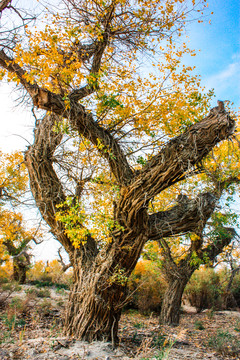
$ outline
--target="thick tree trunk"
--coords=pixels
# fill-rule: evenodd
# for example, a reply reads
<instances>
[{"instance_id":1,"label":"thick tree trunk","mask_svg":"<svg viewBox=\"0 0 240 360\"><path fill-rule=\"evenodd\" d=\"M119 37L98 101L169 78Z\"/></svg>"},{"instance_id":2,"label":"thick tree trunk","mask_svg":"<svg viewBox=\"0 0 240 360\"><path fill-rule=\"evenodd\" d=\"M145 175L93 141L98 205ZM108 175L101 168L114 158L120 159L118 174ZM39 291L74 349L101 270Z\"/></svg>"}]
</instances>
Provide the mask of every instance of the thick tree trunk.
<instances>
[{"instance_id":1,"label":"thick tree trunk","mask_svg":"<svg viewBox=\"0 0 240 360\"><path fill-rule=\"evenodd\" d=\"M60 179L61 171L58 176L53 165L56 160L54 156L55 151L62 141L62 135L54 130L56 122L62 121L57 116L47 115L36 126L34 144L25 152L25 163L28 168L32 192L42 216L50 227L52 232L68 253L74 269L74 282L67 307L65 323L66 333L85 340L111 340L117 343L117 329L122 307L126 299L126 282L134 268L140 256L143 247L149 236L151 223L151 237L156 239L156 233L159 229L160 215L149 223L148 208L148 202L163 190L184 178L186 171L193 167L221 140L231 135L233 131L234 123L225 112L212 113L203 121L194 125L185 133L173 139L154 157L147 164L140 172L133 173L118 143L106 130L101 128L85 110L80 104L73 104L70 113L70 122L73 128L94 144L100 140L107 147L103 149L102 157L108 160L110 169L120 186L119 199L114 205L114 220L119 226L109 234L113 239L106 250L107 245L98 244L90 235L88 239L79 239L79 245L84 240L85 245L81 245L81 249L75 249L70 239L67 235L63 224L56 219L56 214L59 210L59 205L64 204L68 193ZM67 113L61 98L55 95L59 100L59 106L64 108L59 112L50 106L50 110L65 117ZM176 216L172 220L171 233L177 231L173 229L178 223ZM37 97L46 90L37 89ZM170 231L168 228L161 232L161 236ZM167 219L163 216L165 225Z\"/></svg>"},{"instance_id":2,"label":"thick tree trunk","mask_svg":"<svg viewBox=\"0 0 240 360\"><path fill-rule=\"evenodd\" d=\"M69 298L66 312L65 325L65 329L67 334L89 341L97 340L112 341L114 344L118 342L117 334L119 321L121 313L121 303L124 303L126 296L126 282L122 281L118 281L114 282L114 275L109 277L109 264L103 264L99 266L95 265L94 269L89 269L89 272L82 269L81 264L76 264L74 267L74 272L75 280Z\"/></svg>"},{"instance_id":3,"label":"thick tree trunk","mask_svg":"<svg viewBox=\"0 0 240 360\"><path fill-rule=\"evenodd\" d=\"M175 277L168 279L168 286L164 295L164 297L161 310L160 319L160 323L175 326L179 324L180 314L180 312L182 297L185 287L190 279L191 275L184 277Z\"/></svg>"},{"instance_id":4,"label":"thick tree trunk","mask_svg":"<svg viewBox=\"0 0 240 360\"><path fill-rule=\"evenodd\" d=\"M13 261L13 279L21 284L24 284L26 281L26 274L28 267L24 262L18 261L15 258Z\"/></svg>"},{"instance_id":5,"label":"thick tree trunk","mask_svg":"<svg viewBox=\"0 0 240 360\"><path fill-rule=\"evenodd\" d=\"M211 244L201 250L202 241L196 242L196 239L192 244L190 252L187 258L182 260L177 264L173 261L166 242L162 239L159 243L163 247L165 255L166 256L163 268L168 284L168 286L164 296L160 317L160 322L169 325L178 325L180 316L180 311L183 292L194 271L198 268L198 265L193 265L191 262L191 253L196 252L200 260L204 263L204 258L210 260L214 260L217 255L221 253L224 247L228 245L237 234L233 228L226 227L222 229L222 235L215 240L215 244Z\"/></svg>"},{"instance_id":6,"label":"thick tree trunk","mask_svg":"<svg viewBox=\"0 0 240 360\"><path fill-rule=\"evenodd\" d=\"M85 259L80 255L74 257L72 261L74 265L74 283L69 298L66 311L65 324L65 330L67 334L89 341L99 340L106 341L111 341L114 345L118 343L118 325L122 309L126 302L127 291L126 291L127 281L136 264L141 252L142 247L146 240L144 236L140 235L135 240L135 244L127 249L127 245L124 250L114 246L106 252L104 258L102 253L97 256L93 262Z\"/></svg>"}]
</instances>

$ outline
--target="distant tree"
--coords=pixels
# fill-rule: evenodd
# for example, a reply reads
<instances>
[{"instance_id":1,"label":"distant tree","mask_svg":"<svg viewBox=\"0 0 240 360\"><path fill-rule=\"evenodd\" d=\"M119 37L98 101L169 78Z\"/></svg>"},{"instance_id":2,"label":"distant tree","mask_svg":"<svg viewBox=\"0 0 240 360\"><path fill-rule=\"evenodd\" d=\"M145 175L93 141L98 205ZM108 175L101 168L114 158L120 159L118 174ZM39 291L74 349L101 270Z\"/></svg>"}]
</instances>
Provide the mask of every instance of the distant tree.
<instances>
[{"instance_id":1,"label":"distant tree","mask_svg":"<svg viewBox=\"0 0 240 360\"><path fill-rule=\"evenodd\" d=\"M20 200L26 192L28 187L28 176L26 168L24 164L24 159L22 153L17 151L10 154L7 154L0 151L0 209L2 209L4 205L11 203L15 205L19 204Z\"/></svg>"},{"instance_id":2,"label":"distant tree","mask_svg":"<svg viewBox=\"0 0 240 360\"><path fill-rule=\"evenodd\" d=\"M26 273L30 266L31 261L30 260L31 257L30 252L31 251L30 242L34 241L37 245L40 241L40 235L38 229L34 228L28 230L23 219L22 214L6 210L2 210L0 213L0 253L5 254L5 261L8 260L8 261L12 260L13 268L13 279L21 284L25 283L26 279Z\"/></svg>"},{"instance_id":3,"label":"distant tree","mask_svg":"<svg viewBox=\"0 0 240 360\"><path fill-rule=\"evenodd\" d=\"M25 194L28 187L28 177L26 168L23 162L23 155L19 152L15 152L11 154L5 154L1 152L0 155L0 252L1 264L12 261L13 269L13 276L14 280L24 283L26 279L26 271L28 270L30 263L30 242L33 241L37 244L40 240L40 235L37 228L28 229L21 213L16 211L16 207L22 203Z\"/></svg>"},{"instance_id":4,"label":"distant tree","mask_svg":"<svg viewBox=\"0 0 240 360\"><path fill-rule=\"evenodd\" d=\"M68 253L74 271L74 282L66 311L65 328L67 333L88 340L107 339L117 343L117 330L122 308L125 302L127 281L139 258L144 244L161 231L161 237L166 237L160 226L164 217L166 223L170 211L150 214L150 202L159 194L171 186L198 172L198 165L217 143L233 135L235 124L221 101L207 116L211 94L203 94L198 76L191 74L191 68L180 63L184 54L195 55L184 43L178 47L174 40L182 35L186 23L194 13L200 15L206 4L204 0L199 2L179 0L150 1L104 0L91 1L63 0L57 10L49 5L45 10L48 20L44 18L39 29L26 25L25 16L20 16L21 28L10 28L7 38L3 37L1 42L0 61L3 77L18 84L35 108L46 111L45 116L36 117L33 143L25 153L25 163L28 169L32 192L42 216L50 227L51 231ZM177 214L171 230L172 234L182 233L181 217ZM185 214L185 231L191 231L191 221L186 220L190 212ZM11 10L5 9L2 14L2 20Z\"/></svg>"},{"instance_id":5,"label":"distant tree","mask_svg":"<svg viewBox=\"0 0 240 360\"><path fill-rule=\"evenodd\" d=\"M215 149L201 165L200 174L192 178L182 186L190 196L180 194L177 198L178 204L168 209L168 217L162 220L162 225L159 229L159 233L155 237L159 245L158 252L153 244L149 244L145 251L145 255L158 262L168 285L164 297L160 317L161 323L175 325L179 323L180 307L184 290L193 273L202 264L212 266L220 260L229 262L230 250L239 237L235 229L238 222L238 215L230 211L234 195L239 191L240 177L240 170L238 166L240 151L237 145L226 141ZM158 204L162 206L163 202L170 202L177 192L181 191L181 186L160 195L164 200L160 198L151 205L156 208ZM162 238L166 226L168 229L168 236L172 235L171 230L175 221L180 221L183 236ZM206 189L198 195L194 195L199 188ZM186 228L191 231L186 234Z\"/></svg>"}]
</instances>

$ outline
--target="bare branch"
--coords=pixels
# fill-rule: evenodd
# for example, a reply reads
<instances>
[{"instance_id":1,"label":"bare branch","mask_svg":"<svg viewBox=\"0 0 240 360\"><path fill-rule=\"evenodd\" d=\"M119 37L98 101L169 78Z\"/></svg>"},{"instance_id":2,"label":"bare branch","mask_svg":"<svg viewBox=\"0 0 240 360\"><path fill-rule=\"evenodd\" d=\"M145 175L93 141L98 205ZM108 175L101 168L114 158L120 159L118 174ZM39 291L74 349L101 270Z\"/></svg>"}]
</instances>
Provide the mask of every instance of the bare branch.
<instances>
[{"instance_id":1,"label":"bare branch","mask_svg":"<svg viewBox=\"0 0 240 360\"><path fill-rule=\"evenodd\" d=\"M61 254L62 248L61 246L58 250L58 254L60 259L58 259L59 262L62 266L63 273L64 272L70 268L71 266L72 268L72 264L71 263L65 264L65 263Z\"/></svg>"}]
</instances>

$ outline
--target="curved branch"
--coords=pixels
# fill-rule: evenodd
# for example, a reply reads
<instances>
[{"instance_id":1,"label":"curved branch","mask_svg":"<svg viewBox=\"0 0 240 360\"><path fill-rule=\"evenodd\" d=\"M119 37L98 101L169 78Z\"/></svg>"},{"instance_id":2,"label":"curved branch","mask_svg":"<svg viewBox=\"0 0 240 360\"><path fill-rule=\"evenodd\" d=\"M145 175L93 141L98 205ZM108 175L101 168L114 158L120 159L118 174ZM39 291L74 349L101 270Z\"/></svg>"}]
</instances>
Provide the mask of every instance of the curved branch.
<instances>
[{"instance_id":1,"label":"curved branch","mask_svg":"<svg viewBox=\"0 0 240 360\"><path fill-rule=\"evenodd\" d=\"M34 198L43 218L50 227L53 234L63 246L67 252L71 255L76 252L69 237L66 235L64 225L60 222L56 220L56 213L58 210L58 205L62 204L67 200L61 183L53 167L54 155L55 150L62 140L62 134L54 131L54 127L59 118L52 114L44 117L40 123L36 125L35 134L35 141L33 145L29 147L25 154L25 163L28 169L31 189ZM95 240L90 235L85 239L86 243L83 247L82 245L83 254L88 252L88 258L94 258L97 254L97 246Z\"/></svg>"},{"instance_id":2,"label":"curved branch","mask_svg":"<svg viewBox=\"0 0 240 360\"><path fill-rule=\"evenodd\" d=\"M45 116L35 129L35 141L33 145L29 147L25 154L25 163L28 169L31 189L37 205L44 219L50 227L52 232L66 249L71 249L72 245L66 234L65 236L63 225L56 221L55 217L58 205L63 203L66 199L62 186L55 172L52 164L53 160L53 154L56 148L61 143L62 135L53 131L53 128L55 123L56 117L52 115L48 116Z\"/></svg>"},{"instance_id":3,"label":"curved branch","mask_svg":"<svg viewBox=\"0 0 240 360\"><path fill-rule=\"evenodd\" d=\"M120 184L127 185L132 178L133 174L126 157L116 139L109 132L94 121L92 113L87 111L82 105L73 100L69 101L71 106L69 110L61 96L43 88L39 87L36 83L32 84L25 79L26 73L18 64L14 63L14 60L7 56L2 49L0 52L0 66L17 75L21 83L32 98L34 105L40 109L47 110L68 119L71 125L78 133L86 138L96 146L101 154L108 162L112 172ZM60 122L60 118L55 117L55 121Z\"/></svg>"},{"instance_id":4,"label":"curved branch","mask_svg":"<svg viewBox=\"0 0 240 360\"><path fill-rule=\"evenodd\" d=\"M211 215L215 208L218 198L211 193L207 192L199 195L196 199L192 199L184 198L179 204L174 206L170 209L166 211L162 211L153 214L149 216L149 231L148 240L159 240L166 237L177 235L184 234L188 232L195 232L200 233L204 227L208 219Z\"/></svg>"},{"instance_id":5,"label":"curved branch","mask_svg":"<svg viewBox=\"0 0 240 360\"><path fill-rule=\"evenodd\" d=\"M198 256L203 262L208 261L208 259L213 261L219 254L223 251L224 247L228 246L234 238L239 237L239 236L234 228L230 227L223 227L224 231L224 234L219 235L214 242L209 245L198 252Z\"/></svg>"},{"instance_id":6,"label":"curved branch","mask_svg":"<svg viewBox=\"0 0 240 360\"><path fill-rule=\"evenodd\" d=\"M235 122L226 111L221 108L217 107L212 109L207 117L198 123L194 124L184 133L170 140L164 148L145 165L141 172L124 192L124 198L130 198L128 205L130 210L133 201L135 206L135 211L139 210L148 203L149 200L165 189L176 183L182 179L184 174L192 170L192 168L204 158L216 144L232 135L235 129Z\"/></svg>"}]
</instances>

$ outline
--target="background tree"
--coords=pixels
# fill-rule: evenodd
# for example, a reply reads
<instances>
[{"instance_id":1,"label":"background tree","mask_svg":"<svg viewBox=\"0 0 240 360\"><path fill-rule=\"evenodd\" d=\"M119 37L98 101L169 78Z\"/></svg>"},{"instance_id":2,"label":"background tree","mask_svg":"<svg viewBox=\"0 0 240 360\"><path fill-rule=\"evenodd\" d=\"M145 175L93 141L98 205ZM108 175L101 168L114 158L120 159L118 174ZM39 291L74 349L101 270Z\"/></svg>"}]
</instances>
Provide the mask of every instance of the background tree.
<instances>
[{"instance_id":1,"label":"background tree","mask_svg":"<svg viewBox=\"0 0 240 360\"><path fill-rule=\"evenodd\" d=\"M5 154L1 152L0 155L0 245L1 263L12 262L13 270L13 279L22 283L24 283L26 279L26 273L30 265L30 242L33 241L37 244L40 240L40 233L37 228L30 229L26 224L21 213L16 211L19 206L23 204L27 189L28 189L28 180L27 171L23 161L23 155L19 152L15 152L11 154Z\"/></svg>"},{"instance_id":2,"label":"background tree","mask_svg":"<svg viewBox=\"0 0 240 360\"><path fill-rule=\"evenodd\" d=\"M40 243L40 234L39 229L35 228L29 229L24 222L22 214L6 210L0 212L0 248L1 253L6 254L7 258L4 259L10 261L9 256L12 260L13 270L13 279L21 284L25 283L27 270L29 269L31 262L31 257L30 253L31 249L30 242L34 242L36 244Z\"/></svg>"},{"instance_id":3,"label":"background tree","mask_svg":"<svg viewBox=\"0 0 240 360\"><path fill-rule=\"evenodd\" d=\"M2 209L4 205L8 204L15 205L19 204L21 199L25 194L27 190L28 186L28 177L26 168L24 162L23 156L21 152L14 152L10 154L6 154L0 151L0 209Z\"/></svg>"},{"instance_id":4,"label":"background tree","mask_svg":"<svg viewBox=\"0 0 240 360\"><path fill-rule=\"evenodd\" d=\"M176 194L180 194L177 198L178 204L170 208L169 211L171 221L164 225L164 218L162 227L167 226L169 230L168 236L171 235L172 223L181 217L182 234L186 233L185 226L191 231L185 235L176 237L161 238L161 230L156 238L160 247L157 254L155 244L149 244L146 249L148 253L144 254L158 262L165 276L168 286L164 296L161 312L160 321L164 323L175 325L179 323L180 308L182 299L183 292L194 271L202 264L206 264L210 265L216 263L220 255L222 259L227 259L229 246L234 244L233 240L238 237L237 233L234 228L237 226L237 214L231 211L231 207L235 194L238 193L240 178L238 163L240 154L238 144L227 141L224 141L221 145L216 147L199 168L200 173L184 184L177 185L161 194L152 204L152 208L159 210L161 206L166 206L171 203ZM200 186L203 191L196 196L196 194ZM193 215L189 219L189 213ZM187 222L185 217L187 213Z\"/></svg>"},{"instance_id":5,"label":"background tree","mask_svg":"<svg viewBox=\"0 0 240 360\"><path fill-rule=\"evenodd\" d=\"M59 13L51 14L48 6L48 24L39 29L24 26L23 33L17 36L18 41L7 47L3 40L0 52L0 65L3 70L2 76L14 81L23 89L36 108L47 111L46 115L36 120L33 145L25 152L25 163L28 169L32 192L42 216L50 227L52 232L68 253L73 267L74 281L67 308L65 326L66 332L87 340L106 339L117 341L117 330L122 307L125 302L127 281L137 262L146 241L160 232L159 224L170 215L168 211L151 214L148 205L159 193L196 172L198 164L218 142L232 135L234 131L234 121L221 103L206 116L210 95L202 94L199 78L191 73L192 69L181 64L182 54L196 55L183 44L179 47L174 46L174 38L182 35L188 16L202 11L205 6L205 0L197 4L179 0L171 0L148 2L142 0L131 2L123 0L107 1L84 1L66 0L61 2ZM177 219L171 229L173 234L181 233L181 218ZM157 69L151 72L144 67L144 60Z\"/></svg>"}]
</instances>

